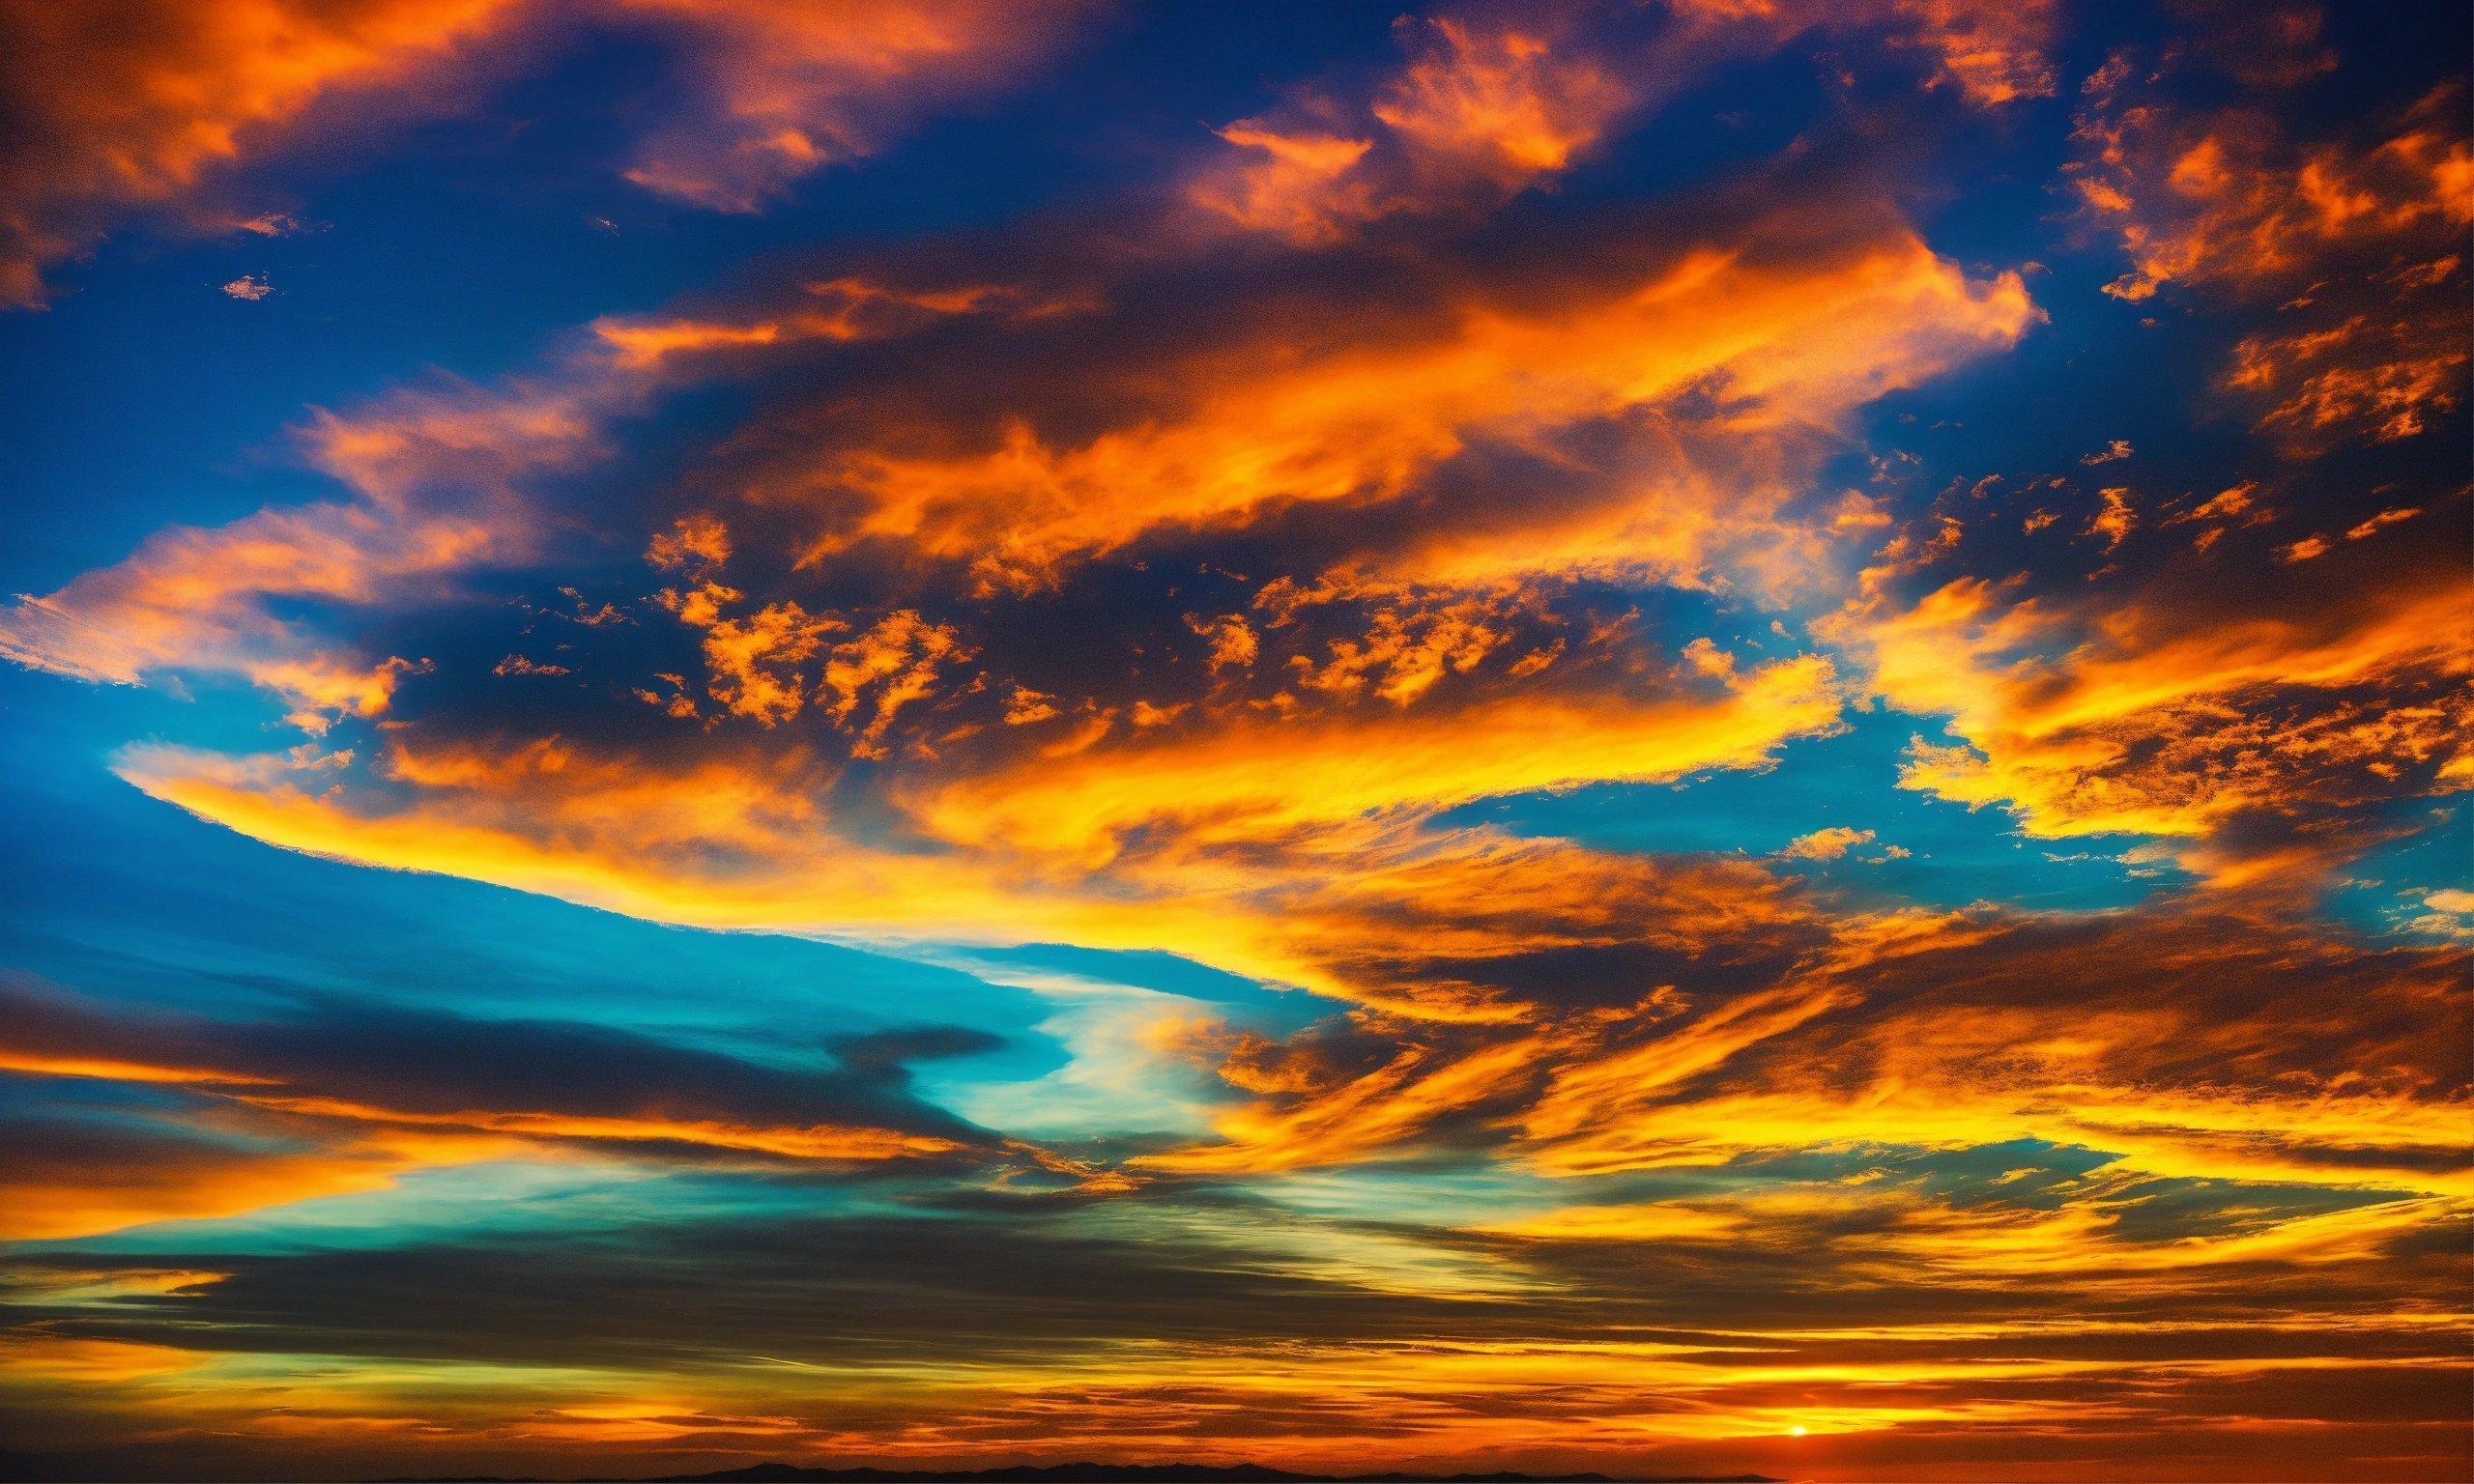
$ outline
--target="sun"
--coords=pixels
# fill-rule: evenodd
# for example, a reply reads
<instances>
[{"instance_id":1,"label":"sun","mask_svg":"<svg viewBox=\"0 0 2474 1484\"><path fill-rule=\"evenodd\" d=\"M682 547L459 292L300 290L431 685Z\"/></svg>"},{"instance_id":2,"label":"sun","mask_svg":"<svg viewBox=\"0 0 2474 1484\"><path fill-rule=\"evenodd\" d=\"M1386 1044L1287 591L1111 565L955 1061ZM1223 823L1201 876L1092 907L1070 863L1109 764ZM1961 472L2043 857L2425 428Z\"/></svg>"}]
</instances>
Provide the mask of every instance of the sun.
<instances>
[{"instance_id":1,"label":"sun","mask_svg":"<svg viewBox=\"0 0 2474 1484\"><path fill-rule=\"evenodd\" d=\"M1808 1436L1808 1429L1803 1424L1792 1425L1788 1430L1789 1437L1801 1438Z\"/></svg>"}]
</instances>

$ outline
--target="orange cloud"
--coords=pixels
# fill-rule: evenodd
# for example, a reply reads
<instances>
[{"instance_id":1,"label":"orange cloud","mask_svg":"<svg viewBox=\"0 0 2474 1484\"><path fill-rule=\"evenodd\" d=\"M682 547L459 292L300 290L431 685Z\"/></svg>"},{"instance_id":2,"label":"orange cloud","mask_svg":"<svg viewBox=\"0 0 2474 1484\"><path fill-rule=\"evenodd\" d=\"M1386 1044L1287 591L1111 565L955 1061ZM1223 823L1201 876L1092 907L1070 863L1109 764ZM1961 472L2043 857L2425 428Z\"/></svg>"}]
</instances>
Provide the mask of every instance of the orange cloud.
<instances>
[{"instance_id":1,"label":"orange cloud","mask_svg":"<svg viewBox=\"0 0 2474 1484\"><path fill-rule=\"evenodd\" d=\"M190 1138L94 1149L73 1167L29 1157L0 1178L0 1231L11 1241L58 1241L94 1236L160 1221L217 1219L304 1200L389 1188L402 1175L420 1168L476 1161L504 1155L510 1147L503 1139L406 1134L342 1142L332 1147L298 1152L261 1151Z\"/></svg>"},{"instance_id":2,"label":"orange cloud","mask_svg":"<svg viewBox=\"0 0 2474 1484\"><path fill-rule=\"evenodd\" d=\"M1338 343L1249 343L1197 354L1173 369L1173 401L1099 434L1051 439L1023 414L1009 415L981 447L954 452L949 429L888 430L803 476L827 510L855 498L857 514L832 525L810 556L819 560L873 541L893 542L938 559L965 561L992 587L1045 586L1067 562L1108 554L1154 532L1230 528L1297 503L1370 504L1395 499L1480 441L1535 442L1598 419L1643 418L1685 398L1716 404L1711 431L1756 439L1828 427L1853 404L2018 337L2036 314L2014 274L1973 283L1902 230L1817 243L1791 221L1752 247L1700 247L1650 275L1566 288L1549 308L1472 300L1439 305L1395 333ZM1575 550L1589 544L1603 566L1675 562L1708 520L1667 510L1654 490L1639 505L1553 520L1545 539ZM1506 532L1482 555L1476 532L1448 530L1428 564L1470 576L1508 567L1503 548L1535 549L1534 532ZM1637 529L1647 550L1627 563L1603 539Z\"/></svg>"},{"instance_id":3,"label":"orange cloud","mask_svg":"<svg viewBox=\"0 0 2474 1484\"><path fill-rule=\"evenodd\" d=\"M1420 825L1431 813L1477 797L1606 778L1654 779L1762 763L1782 741L1835 725L1840 699L1828 666L1808 658L1729 675L1709 694L1652 694L1627 702L1544 692L1430 717L1389 701L1296 723L1163 724L1050 756L896 754L884 738L935 656L932 631L896 614L825 666L823 692L860 730L855 754L907 763L882 796L920 842L905 846L854 835L835 820L835 773L805 752L722 752L683 767L543 738L510 750L393 742L379 776L408 791L391 801L366 783L328 789L351 758L233 759L162 749L130 752L121 770L147 791L263 840L373 865L463 874L670 922L829 931L882 940L1042 937L1127 948L1166 947L1234 971L1445 1014L1498 1013L1482 965L1544 940L1618 944L1631 935L1609 921L1559 912L1570 870L1597 878L1608 912L1648 887L1612 864ZM1425 990L1415 985L1419 956L1463 958L1470 965ZM1665 900L1672 932L1699 920ZM1745 909L1732 889L1711 925ZM1311 775L1319 787L1302 795L1279 780Z\"/></svg>"},{"instance_id":4,"label":"orange cloud","mask_svg":"<svg viewBox=\"0 0 2474 1484\"><path fill-rule=\"evenodd\" d=\"M1926 86L1954 85L1971 103L1987 107L2053 94L2056 86L2048 51L2057 36L2062 10L2051 0L1670 0L1680 16L1740 45L1755 43L1772 48L1814 30L1836 35L1871 33L1892 51L1912 50L1923 53L1932 64Z\"/></svg>"},{"instance_id":5,"label":"orange cloud","mask_svg":"<svg viewBox=\"0 0 2474 1484\"><path fill-rule=\"evenodd\" d=\"M0 170L0 307L39 306L48 297L43 275L135 213L168 214L195 231L279 234L293 228L285 214L234 208L243 170L300 142L333 109L444 112L473 91L476 69L505 71L587 26L655 31L674 47L674 65L703 83L704 108L645 140L628 178L665 195L716 210L752 211L814 169L868 155L926 106L1010 84L1055 47L1092 7L1078 0L1001 5L975 0L833 3L794 0L144 0L101 14L41 4L10 6L0 20L0 46L19 61L9 70L9 124L18 144Z\"/></svg>"},{"instance_id":6,"label":"orange cloud","mask_svg":"<svg viewBox=\"0 0 2474 1484\"><path fill-rule=\"evenodd\" d=\"M1827 662L1809 658L1779 663L1735 679L1714 699L1682 695L1631 698L1513 692L1443 716L1385 709L1295 720L1228 721L1169 735L1148 733L1062 759L1031 759L977 777L918 789L917 815L937 836L1102 864L1120 851L1129 835L1156 836L1192 848L1340 823L1373 811L1437 812L1478 798L1605 780L1654 781L1705 769L1754 765L1784 740L1833 727L1840 711L1834 676ZM1315 777L1313 790L1296 790L1287 778Z\"/></svg>"},{"instance_id":7,"label":"orange cloud","mask_svg":"<svg viewBox=\"0 0 2474 1484\"><path fill-rule=\"evenodd\" d=\"M433 80L437 70L501 34L529 0L348 0L341 4L280 0L156 0L104 12L65 6L17 5L7 8L0 47L17 58L8 69L12 148L0 172L0 307L42 304L45 268L84 250L119 216L135 209L189 212L214 231L284 231L282 217L247 218L216 208L203 191L208 179L280 135L325 99Z\"/></svg>"},{"instance_id":8,"label":"orange cloud","mask_svg":"<svg viewBox=\"0 0 2474 1484\"><path fill-rule=\"evenodd\" d=\"M1218 129L1219 136L1232 147L1260 155L1208 171L1189 188L1194 205L1248 230L1271 233L1308 245L1340 240L1358 223L1384 214L1371 183L1359 177L1357 169L1374 142L1293 126L1286 131L1260 121L1241 121Z\"/></svg>"},{"instance_id":9,"label":"orange cloud","mask_svg":"<svg viewBox=\"0 0 2474 1484\"><path fill-rule=\"evenodd\" d=\"M1978 0L1874 0L1855 5L1785 0L1677 0L1672 27L1644 38L1582 10L1539 10L1511 18L1482 11L1403 18L1396 29L1410 58L1359 102L1309 91L1277 110L1228 125L1217 132L1239 155L1206 165L1187 186L1186 198L1206 219L1317 248L1347 241L1384 218L1486 210L1568 169L1600 140L1618 119L1738 54L1769 52L1808 33L1871 34L1893 51L1917 50L1932 60L1928 85L1954 84L1971 102L1990 106L2055 91L2046 50L2059 27L2053 0L2003 5Z\"/></svg>"},{"instance_id":10,"label":"orange cloud","mask_svg":"<svg viewBox=\"0 0 2474 1484\"><path fill-rule=\"evenodd\" d=\"M954 1153L964 1147L954 1139L885 1128L828 1124L770 1127L707 1119L607 1116L523 1109L476 1109L444 1113L415 1112L323 1097L295 1097L253 1093L241 1096L241 1101L280 1113L416 1127L440 1127L508 1133L536 1138L688 1144L831 1163L864 1162Z\"/></svg>"},{"instance_id":11,"label":"orange cloud","mask_svg":"<svg viewBox=\"0 0 2474 1484\"><path fill-rule=\"evenodd\" d=\"M2245 1262L2273 1250L2298 1261L2359 1261L2356 1238L2459 1220L2473 1190L2463 1157L2464 1080L2426 1037L2432 1024L2462 1019L2449 950L2378 950L2314 937L2251 913L2170 899L2123 918L2040 921L1993 913L1834 920L1834 942L1802 936L1768 986L1730 995L1661 989L1631 1006L1551 1010L1493 1020L1398 1022L1359 1011L1345 1033L1313 1032L1285 1044L1196 1027L1185 1049L1252 1098L1217 1121L1219 1140L1142 1160L1162 1170L1237 1172L1346 1162L1448 1143L1502 1148L1544 1175L1566 1179L1757 1159L1798 1149L1977 1149L2023 1137L2108 1152L2108 1180L2125 1187L2155 1177L2241 1180L2414 1194L2422 1203L2366 1218L2261 1220L2238 1241L2142 1248L2123 1263L2157 1267ZM2048 1229L2020 1214L2048 1266L2081 1259L2092 1274L2114 1245L2101 1205L2072 1207ZM1684 1226L1603 1213L1581 1236L1594 1240L1727 1240L1750 1217L1694 1209ZM1899 1254L2008 1271L2010 1236L1969 1230L1896 1247ZM1794 1219L1872 1229L1843 1191L1813 1190ZM1737 904L1732 926L1712 916L1697 941L1712 946L1752 931L1754 896L1712 896ZM1559 864L1566 894L1601 875L1584 859ZM1794 900L1771 898L1774 926L1797 922Z\"/></svg>"},{"instance_id":12,"label":"orange cloud","mask_svg":"<svg viewBox=\"0 0 2474 1484\"><path fill-rule=\"evenodd\" d=\"M2117 237L2132 265L2105 292L2135 302L2178 285L2256 302L2277 302L2287 328L2254 330L2236 345L2226 385L2261 406L2260 424L2304 452L2343 439L2394 440L2415 436L2460 402L2470 339L2461 314L2464 232L2474 220L2474 145L2469 145L2460 89L2442 88L2409 107L2377 143L2296 140L2267 109L2238 107L2199 114L2143 95L2132 81L2133 60L2125 53L2094 76L2078 129L2083 155L2070 168L2089 218Z\"/></svg>"},{"instance_id":13,"label":"orange cloud","mask_svg":"<svg viewBox=\"0 0 2474 1484\"><path fill-rule=\"evenodd\" d=\"M2256 283L2309 270L2357 243L2412 243L2435 228L2445 244L2451 228L2474 219L2474 157L2444 121L2454 112L2447 94L2429 99L2408 115L2408 128L2359 153L2339 144L2298 144L2265 113L2240 111L2188 118L2160 103L2135 107L2115 100L2127 68L2116 66L2095 79L2101 85L2080 129L2088 153L2076 166L2075 178L2099 218L2116 224L2135 268L2106 291L2123 300L2144 300L2168 283Z\"/></svg>"},{"instance_id":14,"label":"orange cloud","mask_svg":"<svg viewBox=\"0 0 2474 1484\"><path fill-rule=\"evenodd\" d=\"M1373 628L1361 640L1346 637L1329 642L1330 659L1318 665L1307 655L1292 656L1300 683L1311 690L1353 696L1372 685L1373 695L1403 706L1426 694L1449 673L1468 673L1510 639L1508 632L1488 621L1498 605L1484 597L1419 608L1392 604L1375 610Z\"/></svg>"},{"instance_id":15,"label":"orange cloud","mask_svg":"<svg viewBox=\"0 0 2474 1484\"><path fill-rule=\"evenodd\" d=\"M0 614L0 653L17 663L92 680L136 685L155 672L224 672L242 675L286 700L296 722L317 730L337 715L371 716L385 709L400 675L420 666L416 658L363 655L281 611L302 602L346 608L444 599L463 572L523 561L536 550L537 529L517 486L538 472L573 467L596 451L597 423L586 392L524 386L505 396L464 389L401 394L350 418L324 414L303 433L311 460L353 490L348 501L264 510L217 529L169 528L119 563L85 574L46 596L22 595Z\"/></svg>"},{"instance_id":16,"label":"orange cloud","mask_svg":"<svg viewBox=\"0 0 2474 1484\"><path fill-rule=\"evenodd\" d=\"M2443 951L2381 951L2314 939L2237 910L2228 916L2171 901L2120 920L2077 923L1967 921L1924 934L1885 963L1796 991L1746 1000L1624 1055L1595 1057L1560 1070L1521 1126L1540 1164L1568 1174L1710 1162L1752 1150L1821 1143L1972 1147L2022 1135L2112 1152L2137 1174L2331 1184L2465 1200L2462 1077L2421 1048L2423 1031L2462 1012L2447 1004L2453 965ZM2225 1014L2232 1002L2285 1006L2278 1013ZM2343 1005L2324 1000L2330 983L2351 986ZM2138 943L2139 966L2119 956Z\"/></svg>"},{"instance_id":17,"label":"orange cloud","mask_svg":"<svg viewBox=\"0 0 2474 1484\"><path fill-rule=\"evenodd\" d=\"M974 0L607 0L617 18L647 23L679 36L709 99L710 115L656 132L643 146L627 179L661 194L718 211L752 212L814 170L872 154L891 129L928 104L1012 83L1053 49L1073 24L1094 8L1087 0L1041 0L1028 4Z\"/></svg>"},{"instance_id":18,"label":"orange cloud","mask_svg":"<svg viewBox=\"0 0 2474 1484\"><path fill-rule=\"evenodd\" d=\"M2231 388L2278 397L2260 415L2260 426L2289 435L2307 445L2331 434L2362 429L2373 442L2411 438L2426 431L2431 420L2458 407L2468 358L2465 336L2448 320L2377 321L2359 315L2328 328L2284 335L2248 335L2233 349L2234 364L2225 380Z\"/></svg>"},{"instance_id":19,"label":"orange cloud","mask_svg":"<svg viewBox=\"0 0 2474 1484\"><path fill-rule=\"evenodd\" d=\"M1350 1161L1411 1143L1440 1118L1462 1111L1533 1077L1540 1042L1512 1040L1452 1057L1439 1057L1418 1046L1402 1050L1392 1063L1316 1097L1280 1108L1258 1103L1223 1115L1215 1129L1222 1141L1136 1158L1136 1165L1175 1173L1263 1173Z\"/></svg>"},{"instance_id":20,"label":"orange cloud","mask_svg":"<svg viewBox=\"0 0 2474 1484\"><path fill-rule=\"evenodd\" d=\"M995 313L1033 319L1081 308L1073 300L1034 299L1019 289L990 284L922 289L901 288L850 275L804 285L804 298L784 308L748 318L727 319L663 315L610 317L593 322L590 329L623 371L678 375L672 361L741 352L770 350L808 341L842 343L884 338L908 332L942 318Z\"/></svg>"},{"instance_id":21,"label":"orange cloud","mask_svg":"<svg viewBox=\"0 0 2474 1484\"><path fill-rule=\"evenodd\" d=\"M1948 717L1961 744L1913 746L1903 783L1971 806L2005 805L2031 836L2121 832L2179 838L2182 863L2229 885L2282 870L2308 880L2378 836L2358 812L2374 801L2457 790L2473 775L2458 737L2474 607L2463 573L2446 562L2394 553L2375 566L2355 552L2388 525L2373 517L2342 550L2332 537L2225 547L2220 525L2190 548L2142 535L2126 499L2110 491L2090 533L2106 534L2109 554L2145 540L2136 579L2110 569L2086 590L2034 590L2026 578L1935 577L1909 557L1866 569L1862 595L1815 629L1866 663L1877 692L1904 709ZM2246 482L2163 522L2271 520ZM2266 577L2300 564L2312 575L2281 578L2316 595L2299 607ZM2224 573L2245 567L2258 578L2230 582Z\"/></svg>"},{"instance_id":22,"label":"orange cloud","mask_svg":"<svg viewBox=\"0 0 2474 1484\"><path fill-rule=\"evenodd\" d=\"M1513 30L1495 32L1449 17L1429 20L1432 41L1371 105L1374 117L1400 136L1421 167L1518 182L1566 168L1575 153L1594 143L1610 117L1628 100L1624 88L1590 57L1557 60L1549 39Z\"/></svg>"},{"instance_id":23,"label":"orange cloud","mask_svg":"<svg viewBox=\"0 0 2474 1484\"><path fill-rule=\"evenodd\" d=\"M1831 860L1842 858L1853 848L1873 842L1877 832L1845 826L1827 826L1795 838L1779 853L1789 859Z\"/></svg>"},{"instance_id":24,"label":"orange cloud","mask_svg":"<svg viewBox=\"0 0 2474 1484\"><path fill-rule=\"evenodd\" d=\"M1232 124L1218 131L1223 141L1246 155L1208 166L1187 188L1189 202L1211 218L1311 246L1341 242L1381 217L1490 206L1568 168L1634 100L1632 91L1568 18L1541 14L1510 24L1499 16L1403 18L1397 29L1411 58L1361 106L1309 97L1276 114Z\"/></svg>"},{"instance_id":25,"label":"orange cloud","mask_svg":"<svg viewBox=\"0 0 2474 1484\"><path fill-rule=\"evenodd\" d=\"M771 604L738 620L713 616L706 629L704 651L712 675L709 692L728 711L770 725L796 717L808 695L796 671L821 648L827 636L849 627L838 618L810 615L795 603Z\"/></svg>"}]
</instances>

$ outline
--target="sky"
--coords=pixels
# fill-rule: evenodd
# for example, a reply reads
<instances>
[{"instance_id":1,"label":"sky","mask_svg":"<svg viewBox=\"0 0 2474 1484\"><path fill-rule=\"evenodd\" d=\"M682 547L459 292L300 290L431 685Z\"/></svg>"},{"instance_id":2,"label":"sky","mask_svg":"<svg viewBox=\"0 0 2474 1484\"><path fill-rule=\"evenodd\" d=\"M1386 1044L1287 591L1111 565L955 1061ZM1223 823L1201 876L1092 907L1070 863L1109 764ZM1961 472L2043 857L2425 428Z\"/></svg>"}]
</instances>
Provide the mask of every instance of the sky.
<instances>
[{"instance_id":1,"label":"sky","mask_svg":"<svg viewBox=\"0 0 2474 1484\"><path fill-rule=\"evenodd\" d=\"M39 1479L666 1474L773 1460L909 1467L1247 1460L1304 1470L1748 1470L1813 1480L2462 1479L2470 1468L2469 846L2468 17L2462 5L1927 0L1232 5L1162 0L0 0L0 1474Z\"/></svg>"}]
</instances>

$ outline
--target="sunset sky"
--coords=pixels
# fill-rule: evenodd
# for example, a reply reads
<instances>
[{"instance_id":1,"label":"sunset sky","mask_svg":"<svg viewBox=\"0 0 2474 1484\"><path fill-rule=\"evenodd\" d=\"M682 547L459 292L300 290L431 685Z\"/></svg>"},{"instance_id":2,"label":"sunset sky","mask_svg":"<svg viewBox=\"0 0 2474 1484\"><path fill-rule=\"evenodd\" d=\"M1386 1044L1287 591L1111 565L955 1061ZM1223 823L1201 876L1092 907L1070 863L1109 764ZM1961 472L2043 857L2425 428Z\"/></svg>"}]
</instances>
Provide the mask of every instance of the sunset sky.
<instances>
[{"instance_id":1,"label":"sunset sky","mask_svg":"<svg viewBox=\"0 0 2474 1484\"><path fill-rule=\"evenodd\" d=\"M2468 1457L2474 581L2469 581L2467 8L2234 0L1627 0L1600 5L969 0L0 0L0 1476L180 1479L679 1472L773 1460L912 1467L1243 1459L1307 1470L1751 1470L1808 1479L2463 1479Z\"/></svg>"}]
</instances>

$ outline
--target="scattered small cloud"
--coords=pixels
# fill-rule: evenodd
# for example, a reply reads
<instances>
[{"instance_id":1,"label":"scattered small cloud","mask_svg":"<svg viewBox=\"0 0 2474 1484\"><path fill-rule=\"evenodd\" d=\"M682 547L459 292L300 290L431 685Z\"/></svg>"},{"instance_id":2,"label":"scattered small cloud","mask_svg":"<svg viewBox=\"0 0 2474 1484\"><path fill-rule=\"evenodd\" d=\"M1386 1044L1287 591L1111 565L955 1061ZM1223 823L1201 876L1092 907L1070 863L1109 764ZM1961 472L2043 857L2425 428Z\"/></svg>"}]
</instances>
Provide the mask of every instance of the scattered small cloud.
<instances>
[{"instance_id":1,"label":"scattered small cloud","mask_svg":"<svg viewBox=\"0 0 2474 1484\"><path fill-rule=\"evenodd\" d=\"M536 663L522 655L510 653L493 667L492 674L500 676L559 676L570 673L569 668L561 665Z\"/></svg>"},{"instance_id":2,"label":"scattered small cloud","mask_svg":"<svg viewBox=\"0 0 2474 1484\"><path fill-rule=\"evenodd\" d=\"M2421 892L2419 910L2408 908L2402 926L2407 930L2465 941L2474 941L2474 891L2451 888Z\"/></svg>"},{"instance_id":3,"label":"scattered small cloud","mask_svg":"<svg viewBox=\"0 0 2474 1484\"><path fill-rule=\"evenodd\" d=\"M2129 503L2127 487L2108 487L2100 492L2103 502L2102 508L2091 520L2085 534L2105 536L2107 542L2105 550L2109 553L2117 550L2136 527L2137 518Z\"/></svg>"},{"instance_id":4,"label":"scattered small cloud","mask_svg":"<svg viewBox=\"0 0 2474 1484\"><path fill-rule=\"evenodd\" d=\"M2409 520L2422 513L2419 507L2396 507L2382 510L2345 531L2347 540L2360 540L2388 526Z\"/></svg>"},{"instance_id":5,"label":"scattered small cloud","mask_svg":"<svg viewBox=\"0 0 2474 1484\"><path fill-rule=\"evenodd\" d=\"M1796 838L1776 854L1783 859L1823 861L1839 859L1856 846L1870 843L1876 839L1876 832L1869 829L1859 830L1844 826L1828 826Z\"/></svg>"}]
</instances>

